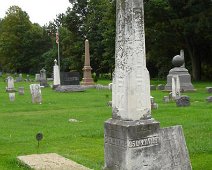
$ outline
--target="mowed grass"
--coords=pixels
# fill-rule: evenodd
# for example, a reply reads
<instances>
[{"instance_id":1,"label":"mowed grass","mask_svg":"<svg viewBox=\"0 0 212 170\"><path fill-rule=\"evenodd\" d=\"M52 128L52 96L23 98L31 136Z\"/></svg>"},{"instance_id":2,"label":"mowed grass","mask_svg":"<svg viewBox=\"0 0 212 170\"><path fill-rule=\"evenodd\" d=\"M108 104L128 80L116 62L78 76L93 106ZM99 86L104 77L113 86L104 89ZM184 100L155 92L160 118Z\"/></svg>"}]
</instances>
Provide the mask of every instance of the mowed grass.
<instances>
[{"instance_id":1,"label":"mowed grass","mask_svg":"<svg viewBox=\"0 0 212 170\"><path fill-rule=\"evenodd\" d=\"M112 112L110 107L107 106L107 102L111 100L111 91L107 90L102 90L90 89L84 92L70 93L58 93L49 88L42 89L42 96L43 100L42 104L32 104L29 88L29 83L24 82L15 84L16 89L21 86L25 86L25 95L21 96L16 93L16 99L13 103L9 101L8 93L5 92L6 83L1 80L0 85L0 170L25 170L27 168L20 165L16 160L16 156L40 153L57 153L69 159L71 159L92 169L99 170L104 166L104 121L111 117ZM185 93L191 97L191 107L178 108L174 102L167 103L163 103L162 99L164 95L168 95L168 93L159 91L151 91L151 95L155 97L155 101L159 104L159 110L152 110L152 116L161 123L161 127L178 125L182 125L188 148L192 165L194 170L210 170L212 166L212 145L211 141L212 121L212 103L206 103L205 98L210 95L206 93L205 86L212 86L211 82L193 84L198 91L193 93ZM35 134L41 132L45 135L40 144L38 149ZM68 119L76 119L80 121L76 123L70 123ZM162 83L154 80L151 84L157 84ZM108 84L105 80L103 83Z\"/></svg>"}]
</instances>

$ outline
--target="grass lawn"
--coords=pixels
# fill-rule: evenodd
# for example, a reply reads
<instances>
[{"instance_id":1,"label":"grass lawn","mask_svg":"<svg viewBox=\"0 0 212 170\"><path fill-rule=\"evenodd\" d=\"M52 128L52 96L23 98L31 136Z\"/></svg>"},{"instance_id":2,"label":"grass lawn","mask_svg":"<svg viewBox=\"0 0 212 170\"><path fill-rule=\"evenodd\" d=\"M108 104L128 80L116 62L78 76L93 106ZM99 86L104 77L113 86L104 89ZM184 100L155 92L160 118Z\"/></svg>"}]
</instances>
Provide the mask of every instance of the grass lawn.
<instances>
[{"instance_id":1,"label":"grass lawn","mask_svg":"<svg viewBox=\"0 0 212 170\"><path fill-rule=\"evenodd\" d=\"M21 86L25 86L25 95L21 96L16 93L16 100L10 103L8 95L5 91L6 83L1 80L0 85L0 170L25 170L28 168L19 165L16 159L17 156L37 153L57 153L67 158L71 159L92 169L99 170L104 166L104 144L103 139L104 133L103 122L112 116L111 108L107 106L107 102L111 99L111 91L107 90L102 90L90 89L85 92L71 93L58 93L49 88L42 89L43 104L32 104L29 88L29 83L24 82L15 84L16 89ZM151 95L155 97L155 101L159 104L159 109L152 112L153 117L160 122L162 127L177 125L182 125L193 168L193 170L209 170L212 166L212 145L211 141L212 123L212 103L206 103L205 98L210 95L206 93L205 86L212 86L211 82L200 83L193 84L198 92L190 93L185 93L191 97L191 107L177 108L174 102L166 104L162 102L162 97L168 93L156 90L151 92ZM35 134L42 131L44 138L40 143L40 147L38 150ZM77 123L71 123L67 121L72 118L81 121ZM151 84L159 84L162 82L154 81ZM107 84L108 82L104 81L99 83Z\"/></svg>"}]
</instances>

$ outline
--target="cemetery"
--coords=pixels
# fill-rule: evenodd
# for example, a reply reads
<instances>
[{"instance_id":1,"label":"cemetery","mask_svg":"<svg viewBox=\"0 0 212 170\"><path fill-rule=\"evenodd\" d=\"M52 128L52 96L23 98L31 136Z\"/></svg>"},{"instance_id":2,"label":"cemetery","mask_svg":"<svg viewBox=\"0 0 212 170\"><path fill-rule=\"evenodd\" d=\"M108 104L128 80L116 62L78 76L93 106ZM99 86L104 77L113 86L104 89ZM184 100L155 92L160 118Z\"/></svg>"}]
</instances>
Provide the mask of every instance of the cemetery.
<instances>
[{"instance_id":1,"label":"cemetery","mask_svg":"<svg viewBox=\"0 0 212 170\"><path fill-rule=\"evenodd\" d=\"M6 84L1 77L0 85L1 89L0 93L1 97L0 130L1 134L0 141L1 148L0 153L0 169L28 169L19 164L16 158L18 156L36 154L56 153L87 167L91 169L95 169L99 170L103 168L104 164L104 132L103 125L105 121L111 117L111 107L107 106L108 101L112 100L112 95L111 90L105 88L99 89L92 88L80 93L60 93L56 92L49 87L41 89L42 93L42 104L33 104L29 87L32 82L19 82L15 83L15 88L24 87L24 95L16 95L15 101L11 102L8 97L8 93L3 90ZM158 90L152 90L150 95L154 96L154 101L159 105L159 109L152 109L152 115L156 121L160 121L162 127L182 125L191 162L193 169L208 169L212 166L211 161L211 117L212 103L207 102L206 98L212 95L207 92L206 87L212 86L210 82L206 83L194 83L194 86L197 91L184 93L182 94L190 97L190 107L177 107L175 101L164 102L163 97L169 93ZM38 132L43 132L43 138L38 149L37 142L35 137ZM108 80L99 80L98 83L106 86L111 82ZM155 80L150 83L156 86L167 82L159 81ZM52 82L48 82L50 85Z\"/></svg>"},{"instance_id":2,"label":"cemetery","mask_svg":"<svg viewBox=\"0 0 212 170\"><path fill-rule=\"evenodd\" d=\"M54 24L50 23L42 28L42 35L45 39L37 41L41 43L37 52L33 51L33 44L29 40L27 46L20 47L15 53L7 49L11 43L5 44L6 40L0 29L0 141L0 170L26 170L30 169L39 170L193 170L209 170L212 166L212 146L211 142L212 122L211 116L212 110L212 78L208 75L210 64L208 54L201 49L192 49L190 41L186 40L177 45L170 46L172 40L179 41L181 37L173 38L167 43L160 44L161 38L157 33L159 26L151 28L149 20L155 17L151 10L157 6L158 0L147 2L140 0L133 0L99 1L100 8L96 7L93 0L83 2L75 0L70 2L71 6L66 13L58 17ZM8 17L14 16L18 17L22 16L29 21L28 15L17 6L11 6L4 19L0 19L0 28L6 29ZM73 19L80 20L74 29L63 23ZM99 27L108 26L106 23L115 25L106 28L102 34L93 31ZM39 30L40 26L28 21L29 30ZM161 2L160 6L167 10L167 5L174 10L175 4L168 1L165 5ZM156 53L170 55L153 60ZM99 16L92 19L97 21L91 23L92 13L92 8L96 9L94 14ZM206 56L202 62L197 56L201 52ZM145 29L144 15L147 11L147 29ZM154 43L150 45L153 40L160 45L159 49ZM25 60L29 49L29 61ZM163 27L163 37L167 28ZM190 3L188 8L192 8L194 4ZM106 21L111 22L100 22L99 18ZM168 50L161 49L167 46ZM203 49L209 51L207 46ZM79 11L85 11L81 15ZM152 46L155 52L151 51ZM51 36L55 34L55 39ZM36 52L37 56L33 56Z\"/></svg>"}]
</instances>

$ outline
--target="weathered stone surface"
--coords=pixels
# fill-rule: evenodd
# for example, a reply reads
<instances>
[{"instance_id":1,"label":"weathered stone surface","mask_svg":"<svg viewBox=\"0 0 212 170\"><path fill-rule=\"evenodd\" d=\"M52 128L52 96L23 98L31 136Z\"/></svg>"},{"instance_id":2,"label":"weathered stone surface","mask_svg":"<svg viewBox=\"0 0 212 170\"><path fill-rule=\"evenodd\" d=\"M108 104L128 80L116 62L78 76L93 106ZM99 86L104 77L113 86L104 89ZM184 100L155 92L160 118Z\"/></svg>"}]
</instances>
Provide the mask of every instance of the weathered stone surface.
<instances>
[{"instance_id":1,"label":"weathered stone surface","mask_svg":"<svg viewBox=\"0 0 212 170\"><path fill-rule=\"evenodd\" d=\"M47 87L49 86L47 82L46 73L46 71L43 67L40 71L40 86Z\"/></svg>"},{"instance_id":2,"label":"weathered stone surface","mask_svg":"<svg viewBox=\"0 0 212 170\"><path fill-rule=\"evenodd\" d=\"M32 97L32 103L37 103L41 104L42 102L42 101L41 86L38 84L31 84L30 86L30 90Z\"/></svg>"},{"instance_id":3,"label":"weathered stone surface","mask_svg":"<svg viewBox=\"0 0 212 170\"><path fill-rule=\"evenodd\" d=\"M160 129L159 122L152 120L128 121L124 121L118 120L110 119L105 122L105 170L158 170L191 170L191 164L190 164L188 152L183 134L182 127L180 126L175 126L167 128Z\"/></svg>"},{"instance_id":4,"label":"weathered stone surface","mask_svg":"<svg viewBox=\"0 0 212 170\"><path fill-rule=\"evenodd\" d=\"M170 97L168 96L164 96L163 99L164 102L166 103L170 102Z\"/></svg>"},{"instance_id":5,"label":"weathered stone surface","mask_svg":"<svg viewBox=\"0 0 212 170\"><path fill-rule=\"evenodd\" d=\"M145 37L144 32L144 16L143 1L139 0L116 0L116 14L117 18L116 25L116 31L115 64L115 69L113 77L113 88L112 92L113 104L113 118L117 119L128 120L132 120L147 119L151 117L150 89L150 82L149 73L146 67Z\"/></svg>"},{"instance_id":6,"label":"weathered stone surface","mask_svg":"<svg viewBox=\"0 0 212 170\"><path fill-rule=\"evenodd\" d=\"M36 82L40 82L40 74L35 74L35 80Z\"/></svg>"},{"instance_id":7,"label":"weathered stone surface","mask_svg":"<svg viewBox=\"0 0 212 170\"><path fill-rule=\"evenodd\" d=\"M172 98L173 100L177 100L181 95L180 90L180 83L179 76L178 75L174 75L172 78Z\"/></svg>"},{"instance_id":8,"label":"weathered stone surface","mask_svg":"<svg viewBox=\"0 0 212 170\"><path fill-rule=\"evenodd\" d=\"M150 85L150 90L156 90L156 86L154 85Z\"/></svg>"},{"instance_id":9,"label":"weathered stone surface","mask_svg":"<svg viewBox=\"0 0 212 170\"><path fill-rule=\"evenodd\" d=\"M55 153L49 153L47 154L36 154L24 156L18 156L17 159L23 164L35 170L89 170L89 168L87 168L75 162L61 156Z\"/></svg>"},{"instance_id":10,"label":"weathered stone surface","mask_svg":"<svg viewBox=\"0 0 212 170\"><path fill-rule=\"evenodd\" d=\"M11 93L16 92L14 85L14 78L10 76L8 76L6 80L8 84L6 88L6 92L7 92Z\"/></svg>"},{"instance_id":11,"label":"weathered stone surface","mask_svg":"<svg viewBox=\"0 0 212 170\"><path fill-rule=\"evenodd\" d=\"M59 86L55 88L55 91L60 92L65 92L63 93L72 92L81 92L85 91L85 88L83 86L79 85L65 85L63 86Z\"/></svg>"},{"instance_id":12,"label":"weathered stone surface","mask_svg":"<svg viewBox=\"0 0 212 170\"><path fill-rule=\"evenodd\" d=\"M176 100L176 105L179 107L190 106L190 98L187 96L182 96Z\"/></svg>"},{"instance_id":13,"label":"weathered stone surface","mask_svg":"<svg viewBox=\"0 0 212 170\"><path fill-rule=\"evenodd\" d=\"M161 84L160 84L157 86L158 90L164 90L165 89L165 85Z\"/></svg>"},{"instance_id":14,"label":"weathered stone surface","mask_svg":"<svg viewBox=\"0 0 212 170\"><path fill-rule=\"evenodd\" d=\"M206 91L209 93L212 93L212 87L206 87Z\"/></svg>"},{"instance_id":15,"label":"weathered stone surface","mask_svg":"<svg viewBox=\"0 0 212 170\"><path fill-rule=\"evenodd\" d=\"M14 102L15 100L15 93L9 93L9 98L11 102Z\"/></svg>"},{"instance_id":16,"label":"weathered stone surface","mask_svg":"<svg viewBox=\"0 0 212 170\"><path fill-rule=\"evenodd\" d=\"M24 87L19 87L18 91L19 95L24 95Z\"/></svg>"},{"instance_id":17,"label":"weathered stone surface","mask_svg":"<svg viewBox=\"0 0 212 170\"><path fill-rule=\"evenodd\" d=\"M180 53L180 55L175 56L172 61L175 68L171 69L167 77L167 83L164 90L171 91L172 87L172 77L176 75L180 76L179 77L180 83L180 91L184 92L185 91L195 91L195 90L191 82L191 77L188 71L185 67L184 54L184 50L181 50Z\"/></svg>"},{"instance_id":18,"label":"weathered stone surface","mask_svg":"<svg viewBox=\"0 0 212 170\"><path fill-rule=\"evenodd\" d=\"M212 96L210 96L206 98L207 103L208 102L212 102Z\"/></svg>"}]
</instances>

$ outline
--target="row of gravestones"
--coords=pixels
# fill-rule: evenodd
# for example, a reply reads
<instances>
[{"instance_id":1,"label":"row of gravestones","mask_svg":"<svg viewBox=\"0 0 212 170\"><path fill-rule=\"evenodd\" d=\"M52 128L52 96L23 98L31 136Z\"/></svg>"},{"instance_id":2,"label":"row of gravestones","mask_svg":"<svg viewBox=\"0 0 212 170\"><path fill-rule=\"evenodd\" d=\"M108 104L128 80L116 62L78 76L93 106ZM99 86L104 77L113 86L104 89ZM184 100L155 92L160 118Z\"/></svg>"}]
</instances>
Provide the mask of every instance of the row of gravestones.
<instances>
[{"instance_id":1,"label":"row of gravestones","mask_svg":"<svg viewBox=\"0 0 212 170\"><path fill-rule=\"evenodd\" d=\"M41 87L39 84L31 84L30 86L30 90L32 97L32 103L40 103L42 102ZM15 94L16 90L14 86L14 79L12 77L8 77L7 80L8 86L7 84L6 91L7 92L9 93L9 97L10 101L15 101ZM24 95L24 87L19 87L18 91L19 95Z\"/></svg>"}]
</instances>

